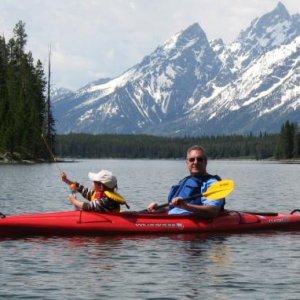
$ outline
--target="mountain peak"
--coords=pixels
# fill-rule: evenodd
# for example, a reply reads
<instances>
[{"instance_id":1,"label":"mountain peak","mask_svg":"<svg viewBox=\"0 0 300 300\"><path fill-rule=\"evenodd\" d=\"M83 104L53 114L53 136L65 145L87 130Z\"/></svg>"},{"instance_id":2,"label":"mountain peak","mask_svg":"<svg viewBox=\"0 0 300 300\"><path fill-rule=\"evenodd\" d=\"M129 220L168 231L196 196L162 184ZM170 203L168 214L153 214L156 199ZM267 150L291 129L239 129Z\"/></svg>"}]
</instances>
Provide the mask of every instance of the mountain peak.
<instances>
[{"instance_id":1,"label":"mountain peak","mask_svg":"<svg viewBox=\"0 0 300 300\"><path fill-rule=\"evenodd\" d=\"M199 24L195 22L195 23L192 24L182 31L183 34L198 33L200 33L202 30Z\"/></svg>"},{"instance_id":2,"label":"mountain peak","mask_svg":"<svg viewBox=\"0 0 300 300\"><path fill-rule=\"evenodd\" d=\"M289 19L290 17L290 15L288 11L282 2L278 2L278 3L276 7L273 11L270 12L270 14L275 14L279 15L283 18L285 19Z\"/></svg>"},{"instance_id":3,"label":"mountain peak","mask_svg":"<svg viewBox=\"0 0 300 300\"><path fill-rule=\"evenodd\" d=\"M169 50L186 44L190 42L191 41L200 39L202 40L203 38L207 41L206 35L198 23L194 23L185 29L177 33L172 37L165 42L163 46L164 49Z\"/></svg>"},{"instance_id":4,"label":"mountain peak","mask_svg":"<svg viewBox=\"0 0 300 300\"><path fill-rule=\"evenodd\" d=\"M300 34L299 26L300 22L298 15L291 16L283 4L279 2L276 7L276 8L260 17L253 20L248 28L240 33L237 39L232 43L231 47L233 55L237 55L241 58L238 68L241 66L245 67L252 61L267 51L271 50L283 44L287 44L289 43Z\"/></svg>"},{"instance_id":5,"label":"mountain peak","mask_svg":"<svg viewBox=\"0 0 300 300\"><path fill-rule=\"evenodd\" d=\"M291 27L291 24L285 23L291 21L291 17L289 13L283 4L279 2L275 9L259 18L255 19L248 28L244 31L242 31L238 39L252 39L253 36L260 38L263 37L270 37L270 32L275 30L279 33L280 30L285 36L284 31L287 31L287 27Z\"/></svg>"},{"instance_id":6,"label":"mountain peak","mask_svg":"<svg viewBox=\"0 0 300 300\"><path fill-rule=\"evenodd\" d=\"M200 36L201 40L203 38L207 40L205 32L202 29L198 23L194 23L181 32L180 37L186 39L190 39L199 38Z\"/></svg>"}]
</instances>

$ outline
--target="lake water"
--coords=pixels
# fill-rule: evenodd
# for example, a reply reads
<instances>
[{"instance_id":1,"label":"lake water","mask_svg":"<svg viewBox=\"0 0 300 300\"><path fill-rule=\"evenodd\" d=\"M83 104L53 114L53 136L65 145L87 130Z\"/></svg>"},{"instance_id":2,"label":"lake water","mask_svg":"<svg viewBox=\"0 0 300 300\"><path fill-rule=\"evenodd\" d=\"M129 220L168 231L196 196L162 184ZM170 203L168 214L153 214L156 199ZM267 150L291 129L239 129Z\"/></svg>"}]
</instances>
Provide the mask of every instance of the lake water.
<instances>
[{"instance_id":1,"label":"lake water","mask_svg":"<svg viewBox=\"0 0 300 300\"><path fill-rule=\"evenodd\" d=\"M132 236L99 237L45 238L41 237L0 240L0 251L2 266L0 270L0 299L211 299L300 299L300 232L267 232L252 234L204 235ZM0 211L5 214L14 214L66 210L72 209L67 199L68 190L59 177L59 170L65 171L69 177L89 186L88 171L96 172L101 169L110 169L118 176L119 192L128 200L132 210L139 210L145 208L149 202L164 203L170 186L188 174L184 162L179 160L112 160L84 160L74 163L30 165L0 165ZM235 190L227 199L227 209L287 212L300 207L299 186L300 165L296 165L250 161L209 161L208 170L213 174L219 174L223 179L228 178L233 179L236 184Z\"/></svg>"}]
</instances>

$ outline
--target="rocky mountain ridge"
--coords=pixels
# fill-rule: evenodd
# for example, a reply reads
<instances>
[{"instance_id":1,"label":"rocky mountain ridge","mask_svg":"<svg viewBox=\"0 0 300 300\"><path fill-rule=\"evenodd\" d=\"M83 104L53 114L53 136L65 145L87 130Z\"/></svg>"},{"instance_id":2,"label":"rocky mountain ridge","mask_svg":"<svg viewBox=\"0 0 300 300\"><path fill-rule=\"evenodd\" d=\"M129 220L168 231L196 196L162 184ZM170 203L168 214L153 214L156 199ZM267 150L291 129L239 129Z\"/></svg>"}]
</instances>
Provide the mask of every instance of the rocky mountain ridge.
<instances>
[{"instance_id":1,"label":"rocky mountain ridge","mask_svg":"<svg viewBox=\"0 0 300 300\"><path fill-rule=\"evenodd\" d=\"M89 84L75 92L62 90L52 97L57 133L82 132L95 134L99 133L136 134L141 133L176 136L192 135L246 133L257 133L261 131L277 132L286 120L300 123L300 17L299 13L291 16L280 1L274 10L252 21L249 27L242 31L232 44L226 45L221 39L209 41L201 27L196 23L176 34L137 64L115 79L102 79Z\"/></svg>"}]
</instances>

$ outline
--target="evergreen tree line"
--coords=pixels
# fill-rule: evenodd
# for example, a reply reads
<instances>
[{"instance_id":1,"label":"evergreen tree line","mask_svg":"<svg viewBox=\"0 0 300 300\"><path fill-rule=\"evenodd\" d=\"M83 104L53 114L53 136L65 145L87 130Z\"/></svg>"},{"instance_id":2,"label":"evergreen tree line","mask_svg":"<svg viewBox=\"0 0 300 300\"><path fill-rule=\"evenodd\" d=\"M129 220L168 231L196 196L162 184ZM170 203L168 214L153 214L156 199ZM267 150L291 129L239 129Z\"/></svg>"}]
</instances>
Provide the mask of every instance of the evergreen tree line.
<instances>
[{"instance_id":1,"label":"evergreen tree line","mask_svg":"<svg viewBox=\"0 0 300 300\"><path fill-rule=\"evenodd\" d=\"M110 134L100 135L78 134L58 135L56 139L56 146L57 154L61 157L86 158L154 158L158 159L163 158L184 158L188 147L197 144L202 145L206 150L210 158L216 159L225 158L240 158L263 159L271 158L276 156L277 159L285 158L289 158L286 153L289 140L286 136L292 134L285 129L279 134L268 134L266 133L255 136L251 134L247 136L239 135L202 137L162 137L146 135L116 135ZM299 153L294 152L294 158L299 157ZM299 133L297 136L299 145Z\"/></svg>"},{"instance_id":2,"label":"evergreen tree line","mask_svg":"<svg viewBox=\"0 0 300 300\"><path fill-rule=\"evenodd\" d=\"M276 148L275 154L275 158L280 159L288 159L299 158L300 156L300 134L298 126L296 123L292 123L288 121L286 121L286 123L282 125Z\"/></svg>"},{"instance_id":3,"label":"evergreen tree line","mask_svg":"<svg viewBox=\"0 0 300 300\"><path fill-rule=\"evenodd\" d=\"M46 86L46 81L42 64L40 60L35 63L31 52L25 52L25 48L27 41L27 35L25 31L25 23L19 21L16 25L13 31L13 37L6 43L5 37L0 37L0 154L9 153L13 156L16 152L22 159L31 158L49 158L49 153L41 137L44 133L50 145L54 143L54 121L52 117L50 106L46 105L47 101L45 94Z\"/></svg>"}]
</instances>

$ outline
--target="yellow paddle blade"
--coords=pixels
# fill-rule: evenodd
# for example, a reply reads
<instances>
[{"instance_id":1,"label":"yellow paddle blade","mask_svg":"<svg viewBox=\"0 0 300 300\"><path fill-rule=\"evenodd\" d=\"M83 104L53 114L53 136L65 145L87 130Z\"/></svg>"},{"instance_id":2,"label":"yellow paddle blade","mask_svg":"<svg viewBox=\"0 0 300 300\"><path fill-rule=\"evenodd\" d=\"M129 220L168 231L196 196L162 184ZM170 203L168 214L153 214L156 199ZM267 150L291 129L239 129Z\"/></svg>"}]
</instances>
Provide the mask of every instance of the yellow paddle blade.
<instances>
[{"instance_id":1,"label":"yellow paddle blade","mask_svg":"<svg viewBox=\"0 0 300 300\"><path fill-rule=\"evenodd\" d=\"M223 179L225 180L218 181L211 186L209 187L207 191L203 193L203 196L207 198L209 200L215 200L224 198L230 194L234 189L234 187L235 185L233 180L229 179Z\"/></svg>"},{"instance_id":2,"label":"yellow paddle blade","mask_svg":"<svg viewBox=\"0 0 300 300\"><path fill-rule=\"evenodd\" d=\"M117 202L122 203L126 203L126 200L119 194L116 192L106 191L104 192L106 196L112 199Z\"/></svg>"}]
</instances>

